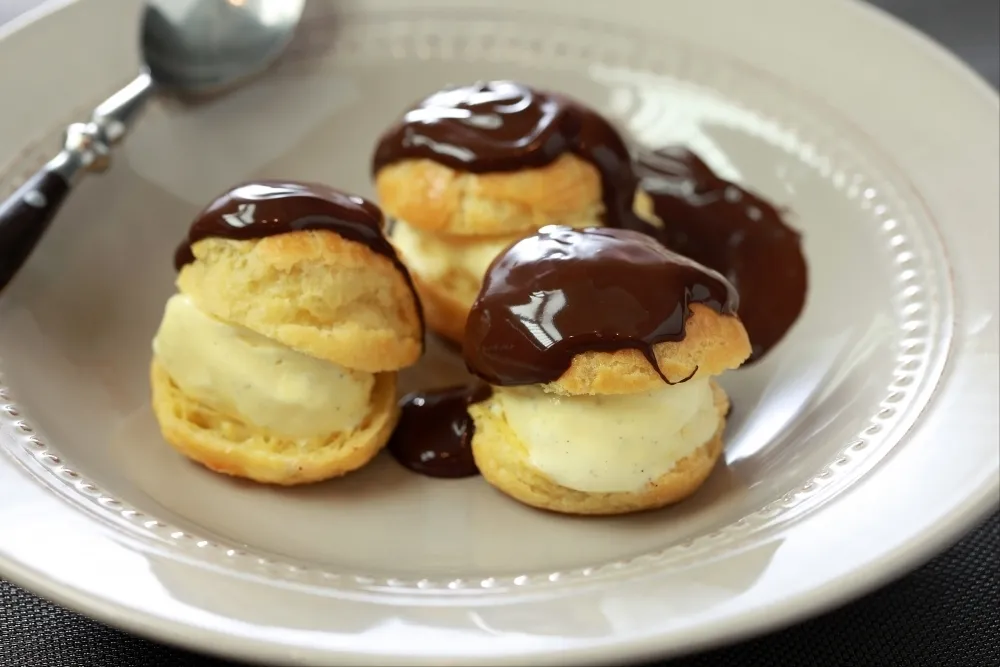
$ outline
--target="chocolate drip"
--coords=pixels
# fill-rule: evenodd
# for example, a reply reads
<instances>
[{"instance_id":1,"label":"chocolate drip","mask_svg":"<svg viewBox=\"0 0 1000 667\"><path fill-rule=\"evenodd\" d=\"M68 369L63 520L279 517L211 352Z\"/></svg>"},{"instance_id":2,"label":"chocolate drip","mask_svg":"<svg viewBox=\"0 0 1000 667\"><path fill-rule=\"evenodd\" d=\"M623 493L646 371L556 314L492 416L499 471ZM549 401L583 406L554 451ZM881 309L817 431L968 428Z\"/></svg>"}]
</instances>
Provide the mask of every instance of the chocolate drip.
<instances>
[{"instance_id":1,"label":"chocolate drip","mask_svg":"<svg viewBox=\"0 0 1000 667\"><path fill-rule=\"evenodd\" d=\"M734 315L740 302L736 291L721 275L671 251L651 237L634 231L603 228L576 229L551 225L513 245L493 262L467 321L463 353L468 369L491 384L506 386L549 383L559 378L569 367L575 355L589 351L640 350L658 371L652 347L659 342L683 340L691 303L699 303L721 314ZM671 382L681 382L688 378L675 378Z\"/></svg>"},{"instance_id":2,"label":"chocolate drip","mask_svg":"<svg viewBox=\"0 0 1000 667\"><path fill-rule=\"evenodd\" d=\"M426 476L444 478L460 478L479 474L470 448L475 426L466 409L470 404L486 400L491 394L490 386L481 383L415 393L403 397L400 403L402 414L388 446L389 452L405 467Z\"/></svg>"},{"instance_id":3,"label":"chocolate drip","mask_svg":"<svg viewBox=\"0 0 1000 667\"><path fill-rule=\"evenodd\" d=\"M723 274L740 293L739 315L749 335L753 351L750 362L758 360L780 341L799 316L805 304L808 276L799 233L786 225L780 212L767 201L719 177L692 152L682 147L670 147L639 155L636 166L643 189L651 195L657 216L665 222L660 238L669 248Z\"/></svg>"},{"instance_id":4,"label":"chocolate drip","mask_svg":"<svg viewBox=\"0 0 1000 667\"><path fill-rule=\"evenodd\" d=\"M358 196L348 194L324 185L298 182L262 180L239 185L212 201L197 217L190 227L186 238L177 249L174 260L177 271L195 259L192 249L194 243L210 237L240 240L257 239L295 231L326 230L363 245L390 260L406 281L411 291L423 329L422 309L409 273L384 235L382 229L384 219L380 209L372 203Z\"/></svg>"},{"instance_id":5,"label":"chocolate drip","mask_svg":"<svg viewBox=\"0 0 1000 667\"><path fill-rule=\"evenodd\" d=\"M632 169L629 149L616 129L599 114L563 96L539 91L512 81L488 81L441 91L421 101L382 136L374 153L372 168L374 173L389 164L405 159L429 159L461 171L476 173L513 171L548 165L564 154L573 153L592 164L601 177L605 225L655 234L656 228L635 214L632 205L638 182Z\"/></svg>"}]
</instances>

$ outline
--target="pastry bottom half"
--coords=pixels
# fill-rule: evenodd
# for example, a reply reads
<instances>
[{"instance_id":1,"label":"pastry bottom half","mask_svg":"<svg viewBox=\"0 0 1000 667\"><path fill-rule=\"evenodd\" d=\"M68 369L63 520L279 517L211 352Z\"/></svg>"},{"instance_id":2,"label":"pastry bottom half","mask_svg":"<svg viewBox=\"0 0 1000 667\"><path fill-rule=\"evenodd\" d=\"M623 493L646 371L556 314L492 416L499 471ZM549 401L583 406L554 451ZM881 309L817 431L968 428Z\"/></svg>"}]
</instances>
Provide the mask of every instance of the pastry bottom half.
<instances>
[{"instance_id":1,"label":"pastry bottom half","mask_svg":"<svg viewBox=\"0 0 1000 667\"><path fill-rule=\"evenodd\" d=\"M656 509L678 502L692 495L708 478L723 450L723 438L730 401L722 388L712 382L713 399L720 418L718 429L710 439L674 465L670 471L636 491L624 492L585 492L562 486L553 481L531 463L528 449L502 417L491 410L489 400L469 406L476 425L472 448L477 466L485 479L493 486L507 495L529 506L566 514L589 515L616 515Z\"/></svg>"},{"instance_id":2,"label":"pastry bottom half","mask_svg":"<svg viewBox=\"0 0 1000 667\"><path fill-rule=\"evenodd\" d=\"M164 438L180 453L216 472L264 483L288 486L316 482L340 476L362 467L377 455L387 442L399 417L396 401L396 373L378 373L372 393L369 413L356 429L346 433L320 434L314 437L294 439L280 437L215 410L185 395L173 381L163 366L155 358L151 365L152 406Z\"/></svg>"}]
</instances>

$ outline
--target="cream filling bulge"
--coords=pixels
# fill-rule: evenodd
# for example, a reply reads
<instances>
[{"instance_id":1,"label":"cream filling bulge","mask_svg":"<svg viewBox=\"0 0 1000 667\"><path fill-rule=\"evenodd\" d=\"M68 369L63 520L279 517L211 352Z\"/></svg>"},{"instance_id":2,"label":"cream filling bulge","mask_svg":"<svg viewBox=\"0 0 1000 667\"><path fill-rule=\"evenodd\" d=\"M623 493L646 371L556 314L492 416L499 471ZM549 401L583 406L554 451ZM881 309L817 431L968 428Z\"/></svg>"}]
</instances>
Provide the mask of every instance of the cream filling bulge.
<instances>
[{"instance_id":1,"label":"cream filling bulge","mask_svg":"<svg viewBox=\"0 0 1000 667\"><path fill-rule=\"evenodd\" d=\"M583 492L633 492L642 490L648 483L671 471L677 463L712 438L721 422L708 378L702 378L648 392L622 395L562 396L543 392L540 388L494 388L495 403L520 441L527 446L530 463L557 484Z\"/></svg>"},{"instance_id":2,"label":"cream filling bulge","mask_svg":"<svg viewBox=\"0 0 1000 667\"><path fill-rule=\"evenodd\" d=\"M300 353L255 332L217 320L198 308L188 296L178 293L168 300L160 327L153 341L153 353L183 393L209 407L279 435L293 438L308 437L352 430L367 416L375 375L350 369Z\"/></svg>"},{"instance_id":3,"label":"cream filling bulge","mask_svg":"<svg viewBox=\"0 0 1000 667\"><path fill-rule=\"evenodd\" d=\"M404 263L414 272L423 278L434 280L440 279L453 270L459 270L469 274L478 280L482 279L494 258L521 236L503 236L469 237L447 236L423 231L396 219L389 237Z\"/></svg>"}]
</instances>

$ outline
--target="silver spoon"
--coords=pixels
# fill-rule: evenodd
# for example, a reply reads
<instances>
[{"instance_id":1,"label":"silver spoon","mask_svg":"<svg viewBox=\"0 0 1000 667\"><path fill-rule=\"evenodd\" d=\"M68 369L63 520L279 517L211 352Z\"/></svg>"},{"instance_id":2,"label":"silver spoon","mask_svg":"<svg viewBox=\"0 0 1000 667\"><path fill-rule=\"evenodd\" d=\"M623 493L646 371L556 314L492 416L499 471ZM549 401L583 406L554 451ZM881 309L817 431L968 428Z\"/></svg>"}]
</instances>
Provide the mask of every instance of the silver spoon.
<instances>
[{"instance_id":1,"label":"silver spoon","mask_svg":"<svg viewBox=\"0 0 1000 667\"><path fill-rule=\"evenodd\" d=\"M65 129L63 150L0 205L0 289L6 287L41 238L71 189L87 172L101 173L109 167L111 149L123 139L153 94L193 97L215 94L261 72L274 62L288 45L301 18L306 0L148 0L142 16L140 41L143 64L139 76L94 109L89 122L73 123Z\"/></svg>"}]
</instances>

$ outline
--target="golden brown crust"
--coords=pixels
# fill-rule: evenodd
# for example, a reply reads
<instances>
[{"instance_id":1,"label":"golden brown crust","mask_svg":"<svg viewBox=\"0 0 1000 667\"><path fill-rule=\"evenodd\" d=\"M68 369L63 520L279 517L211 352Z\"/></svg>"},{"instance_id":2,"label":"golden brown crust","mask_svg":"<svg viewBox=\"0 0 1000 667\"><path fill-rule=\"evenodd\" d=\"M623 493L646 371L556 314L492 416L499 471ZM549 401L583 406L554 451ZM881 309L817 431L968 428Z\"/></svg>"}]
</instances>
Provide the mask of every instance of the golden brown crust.
<instances>
[{"instance_id":1,"label":"golden brown crust","mask_svg":"<svg viewBox=\"0 0 1000 667\"><path fill-rule=\"evenodd\" d=\"M490 409L490 401L471 405L469 411L476 423L472 446L476 463L485 479L503 493L529 506L566 514L593 515L617 515L660 508L687 498L701 486L711 473L723 449L723 438L729 401L723 390L713 383L713 393L720 420L719 428L710 440L676 464L673 469L637 492L592 493L575 490L557 484L531 464L526 446L520 442L505 421Z\"/></svg>"},{"instance_id":2,"label":"golden brown crust","mask_svg":"<svg viewBox=\"0 0 1000 667\"><path fill-rule=\"evenodd\" d=\"M194 244L195 261L182 268L177 280L178 287L204 311L224 321L243 326L301 352L354 369L374 373L400 369L417 361L422 351L422 332L415 298L403 275L389 259L362 245L326 231L300 231L247 241L212 238Z\"/></svg>"},{"instance_id":3,"label":"golden brown crust","mask_svg":"<svg viewBox=\"0 0 1000 667\"><path fill-rule=\"evenodd\" d=\"M151 365L152 406L164 437L174 448L189 458L216 472L269 484L296 485L320 481L340 476L363 466L376 456L388 440L399 416L396 400L396 373L377 374L372 394L370 412L356 429L348 433L322 434L312 438L288 439L279 437L205 406L183 394L160 363L154 359Z\"/></svg>"},{"instance_id":4,"label":"golden brown crust","mask_svg":"<svg viewBox=\"0 0 1000 667\"><path fill-rule=\"evenodd\" d=\"M404 220L413 226L426 231L462 235L497 235L533 231L549 224L567 224L578 226L597 223L602 208L600 176L594 166L573 154L565 154L546 166L510 172L498 172L478 174L458 171L427 159L406 160L386 166L376 174L375 185L380 204L388 216Z\"/></svg>"},{"instance_id":5,"label":"golden brown crust","mask_svg":"<svg viewBox=\"0 0 1000 667\"><path fill-rule=\"evenodd\" d=\"M686 335L680 342L664 342L654 346L654 351L659 367L668 380L675 382L691 377L715 376L727 370L737 368L749 357L751 350L749 339L745 329L737 317L718 314L702 304L691 304L691 315L686 322ZM626 349L613 352L589 352L575 356L570 368L557 381L543 386L544 391L566 395L621 394L649 391L663 386L663 381L640 351L632 349Z\"/></svg>"},{"instance_id":6,"label":"golden brown crust","mask_svg":"<svg viewBox=\"0 0 1000 667\"><path fill-rule=\"evenodd\" d=\"M414 273L413 280L423 306L426 326L430 330L461 347L464 337L465 324L472 301L462 298L468 292L455 284L444 281L424 281Z\"/></svg>"},{"instance_id":7,"label":"golden brown crust","mask_svg":"<svg viewBox=\"0 0 1000 667\"><path fill-rule=\"evenodd\" d=\"M663 221L655 214L653 201L650 195L643 190L637 189L633 203L633 209L636 214L655 227L664 227Z\"/></svg>"}]
</instances>

